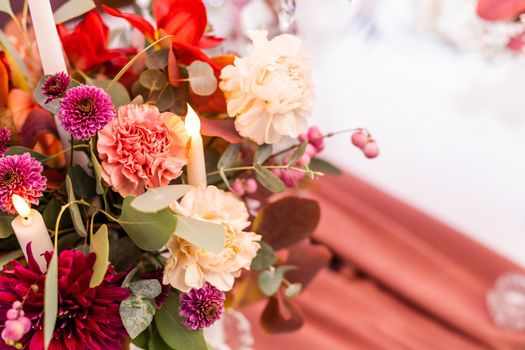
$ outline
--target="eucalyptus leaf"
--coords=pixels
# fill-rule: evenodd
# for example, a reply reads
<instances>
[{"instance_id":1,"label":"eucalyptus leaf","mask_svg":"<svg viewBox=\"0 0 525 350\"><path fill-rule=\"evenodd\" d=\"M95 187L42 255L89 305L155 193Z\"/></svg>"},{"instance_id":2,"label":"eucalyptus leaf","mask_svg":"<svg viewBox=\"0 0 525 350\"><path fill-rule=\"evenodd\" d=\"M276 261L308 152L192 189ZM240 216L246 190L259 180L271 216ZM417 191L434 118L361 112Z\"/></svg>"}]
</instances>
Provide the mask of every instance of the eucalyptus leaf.
<instances>
[{"instance_id":1,"label":"eucalyptus leaf","mask_svg":"<svg viewBox=\"0 0 525 350\"><path fill-rule=\"evenodd\" d=\"M55 251L48 266L48 268L45 279L44 302L44 349L48 349L49 344L52 338L54 332L58 310L58 262L57 251Z\"/></svg>"},{"instance_id":2,"label":"eucalyptus leaf","mask_svg":"<svg viewBox=\"0 0 525 350\"><path fill-rule=\"evenodd\" d=\"M45 156L37 152L25 147L19 146L10 146L5 154L6 155L21 155L25 153L30 153L30 155L38 161L42 163L49 159Z\"/></svg>"},{"instance_id":3,"label":"eucalyptus leaf","mask_svg":"<svg viewBox=\"0 0 525 350\"><path fill-rule=\"evenodd\" d=\"M259 146L256 151L254 155L253 162L255 164L263 164L272 154L273 150L273 146L270 144L264 144L260 146Z\"/></svg>"},{"instance_id":4,"label":"eucalyptus leaf","mask_svg":"<svg viewBox=\"0 0 525 350\"><path fill-rule=\"evenodd\" d=\"M272 192L277 193L284 192L285 186L283 182L274 174L269 170L265 168L259 164L254 164L256 175L257 180L267 189Z\"/></svg>"},{"instance_id":5,"label":"eucalyptus leaf","mask_svg":"<svg viewBox=\"0 0 525 350\"><path fill-rule=\"evenodd\" d=\"M341 175L342 171L335 166L327 161L320 158L315 158L313 159L312 159L309 165L309 169L313 171L320 172L325 173L323 174L337 175Z\"/></svg>"},{"instance_id":6,"label":"eucalyptus leaf","mask_svg":"<svg viewBox=\"0 0 525 350\"><path fill-rule=\"evenodd\" d=\"M185 185L169 185L155 188L150 188L143 194L138 196L131 202L131 206L137 210L146 213L155 213L161 210L168 208L170 204L184 196L187 192L191 190L193 186Z\"/></svg>"},{"instance_id":7,"label":"eucalyptus leaf","mask_svg":"<svg viewBox=\"0 0 525 350\"><path fill-rule=\"evenodd\" d=\"M0 212L0 239L6 238L10 236L14 233L11 223L15 218L15 216L2 212Z\"/></svg>"},{"instance_id":8,"label":"eucalyptus leaf","mask_svg":"<svg viewBox=\"0 0 525 350\"><path fill-rule=\"evenodd\" d=\"M93 0L69 0L54 12L54 20L57 25L63 23L80 16L95 8L96 6Z\"/></svg>"},{"instance_id":9,"label":"eucalyptus leaf","mask_svg":"<svg viewBox=\"0 0 525 350\"><path fill-rule=\"evenodd\" d=\"M160 90L165 86L167 82L167 78L165 74L161 71L156 69L150 69L145 71L140 75L139 80L140 84L146 88L152 91L156 91Z\"/></svg>"},{"instance_id":10,"label":"eucalyptus leaf","mask_svg":"<svg viewBox=\"0 0 525 350\"><path fill-rule=\"evenodd\" d=\"M222 168L224 169L233 167L236 164L238 156L240 152L240 144L230 144L223 153L220 158L217 165L217 169L221 169Z\"/></svg>"},{"instance_id":11,"label":"eucalyptus leaf","mask_svg":"<svg viewBox=\"0 0 525 350\"><path fill-rule=\"evenodd\" d=\"M130 288L134 295L147 299L153 299L160 295L162 291L162 287L160 283L157 279L148 279L146 280L141 280L130 283L129 289Z\"/></svg>"},{"instance_id":12,"label":"eucalyptus leaf","mask_svg":"<svg viewBox=\"0 0 525 350\"><path fill-rule=\"evenodd\" d=\"M122 206L122 212L118 222L128 234L135 244L142 249L148 251L156 251L165 245L177 227L177 217L171 213L167 208L156 213L144 213L133 208L131 205L135 197L129 196L124 199Z\"/></svg>"},{"instance_id":13,"label":"eucalyptus leaf","mask_svg":"<svg viewBox=\"0 0 525 350\"><path fill-rule=\"evenodd\" d=\"M96 196L96 186L95 179L86 172L81 166L77 164L69 169L68 174L71 180L73 188L76 198L86 199L90 199Z\"/></svg>"},{"instance_id":14,"label":"eucalyptus leaf","mask_svg":"<svg viewBox=\"0 0 525 350\"><path fill-rule=\"evenodd\" d=\"M302 289L302 285L299 283L292 283L294 284L290 284L285 290L285 295L288 297L294 297L298 295L301 291Z\"/></svg>"},{"instance_id":15,"label":"eucalyptus leaf","mask_svg":"<svg viewBox=\"0 0 525 350\"><path fill-rule=\"evenodd\" d=\"M295 150L288 164L288 167L290 167L297 163L299 160L304 154L306 150L308 143L306 142L302 142Z\"/></svg>"},{"instance_id":16,"label":"eucalyptus leaf","mask_svg":"<svg viewBox=\"0 0 525 350\"><path fill-rule=\"evenodd\" d=\"M155 309L151 301L140 298L141 297L131 296L120 304L119 310L121 319L126 330L131 338L135 338L145 330L151 323L155 313Z\"/></svg>"},{"instance_id":17,"label":"eucalyptus leaf","mask_svg":"<svg viewBox=\"0 0 525 350\"><path fill-rule=\"evenodd\" d=\"M147 346L147 350L176 350L165 343L159 333L155 328L151 332Z\"/></svg>"},{"instance_id":18,"label":"eucalyptus leaf","mask_svg":"<svg viewBox=\"0 0 525 350\"><path fill-rule=\"evenodd\" d=\"M69 209L73 223L73 225L76 231L80 236L84 237L88 236L87 235L84 224L81 216L79 208L77 204L70 204ZM66 177L66 186L68 197L68 202L70 203L76 201L75 196L71 179L68 174Z\"/></svg>"},{"instance_id":19,"label":"eucalyptus leaf","mask_svg":"<svg viewBox=\"0 0 525 350\"><path fill-rule=\"evenodd\" d=\"M289 266L282 266L275 269L271 269L263 271L259 274L258 282L260 290L267 296L271 296L275 294L280 287L283 281L284 275L285 272L290 270L295 267Z\"/></svg>"},{"instance_id":20,"label":"eucalyptus leaf","mask_svg":"<svg viewBox=\"0 0 525 350\"><path fill-rule=\"evenodd\" d=\"M103 80L98 80L93 82L95 86L99 87L105 90L111 96L113 104L117 107L124 105L129 104L130 100L129 94L126 88L121 83L117 82L113 83L108 91L108 87L111 81L107 79Z\"/></svg>"},{"instance_id":21,"label":"eucalyptus leaf","mask_svg":"<svg viewBox=\"0 0 525 350\"><path fill-rule=\"evenodd\" d=\"M0 269L2 269L4 265L8 263L13 260L17 259L23 256L24 256L22 251L20 250L14 250L16 251L11 251L7 253L0 256Z\"/></svg>"},{"instance_id":22,"label":"eucalyptus leaf","mask_svg":"<svg viewBox=\"0 0 525 350\"><path fill-rule=\"evenodd\" d=\"M220 253L224 248L226 234L225 229L222 225L215 223L199 220L181 216L178 216L177 226L174 234L182 238L198 247L206 250L214 254Z\"/></svg>"},{"instance_id":23,"label":"eucalyptus leaf","mask_svg":"<svg viewBox=\"0 0 525 350\"><path fill-rule=\"evenodd\" d=\"M159 110L159 111L163 112L169 110L176 102L176 89L169 85L167 87L160 91L159 92L158 96L156 98L156 105Z\"/></svg>"},{"instance_id":24,"label":"eucalyptus leaf","mask_svg":"<svg viewBox=\"0 0 525 350\"><path fill-rule=\"evenodd\" d=\"M89 285L90 288L94 288L102 283L106 274L109 264L109 248L108 229L106 225L102 225L99 229L91 238L89 251L96 254L96 259L95 263L93 267L93 273Z\"/></svg>"},{"instance_id":25,"label":"eucalyptus leaf","mask_svg":"<svg viewBox=\"0 0 525 350\"><path fill-rule=\"evenodd\" d=\"M162 49L149 52L146 58L145 64L148 69L154 69L158 70L166 68L168 65L168 49L166 48L162 48Z\"/></svg>"},{"instance_id":26,"label":"eucalyptus leaf","mask_svg":"<svg viewBox=\"0 0 525 350\"><path fill-rule=\"evenodd\" d=\"M10 4L10 0L0 0L0 12L3 12L7 14L11 17L14 17L14 13L13 12Z\"/></svg>"},{"instance_id":27,"label":"eucalyptus leaf","mask_svg":"<svg viewBox=\"0 0 525 350\"><path fill-rule=\"evenodd\" d=\"M98 195L102 195L104 193L104 189L102 183L102 169L101 165L98 160L92 149L90 149L90 157L92 166L94 171L95 179L95 188L96 192Z\"/></svg>"},{"instance_id":28,"label":"eucalyptus leaf","mask_svg":"<svg viewBox=\"0 0 525 350\"><path fill-rule=\"evenodd\" d=\"M261 247L257 252L256 257L252 261L251 266L251 270L257 271L261 271L269 268L275 264L276 260L276 256L275 252L271 246L262 240L260 243Z\"/></svg>"},{"instance_id":29,"label":"eucalyptus leaf","mask_svg":"<svg viewBox=\"0 0 525 350\"><path fill-rule=\"evenodd\" d=\"M189 78L190 86L193 92L198 95L203 96L207 96L211 95L216 91L217 87L217 79L215 76L214 71L211 65L205 62L196 60L191 63L187 68Z\"/></svg>"},{"instance_id":30,"label":"eucalyptus leaf","mask_svg":"<svg viewBox=\"0 0 525 350\"><path fill-rule=\"evenodd\" d=\"M168 298L162 309L157 312L155 316L155 323L160 335L165 343L174 349L187 350L208 350L202 331L196 331L188 329L187 327L183 325L181 317L179 314L179 306L178 295L171 292Z\"/></svg>"}]
</instances>

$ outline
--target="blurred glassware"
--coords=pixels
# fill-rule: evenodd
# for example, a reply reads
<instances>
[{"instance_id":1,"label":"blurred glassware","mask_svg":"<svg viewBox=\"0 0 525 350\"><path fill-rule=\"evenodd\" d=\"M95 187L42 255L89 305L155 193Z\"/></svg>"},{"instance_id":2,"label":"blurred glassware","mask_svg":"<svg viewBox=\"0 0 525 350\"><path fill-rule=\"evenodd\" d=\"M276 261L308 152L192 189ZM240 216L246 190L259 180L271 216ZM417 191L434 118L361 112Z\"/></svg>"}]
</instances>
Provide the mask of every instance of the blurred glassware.
<instances>
[{"instance_id":1,"label":"blurred glassware","mask_svg":"<svg viewBox=\"0 0 525 350\"><path fill-rule=\"evenodd\" d=\"M520 273L509 273L498 277L492 290L487 295L487 307L495 324L503 328L514 331L525 331L525 275Z\"/></svg>"},{"instance_id":2,"label":"blurred glassware","mask_svg":"<svg viewBox=\"0 0 525 350\"><path fill-rule=\"evenodd\" d=\"M233 309L228 309L224 314L221 319L209 327L204 329L204 336L211 350L253 350L254 340L250 323L243 314Z\"/></svg>"}]
</instances>

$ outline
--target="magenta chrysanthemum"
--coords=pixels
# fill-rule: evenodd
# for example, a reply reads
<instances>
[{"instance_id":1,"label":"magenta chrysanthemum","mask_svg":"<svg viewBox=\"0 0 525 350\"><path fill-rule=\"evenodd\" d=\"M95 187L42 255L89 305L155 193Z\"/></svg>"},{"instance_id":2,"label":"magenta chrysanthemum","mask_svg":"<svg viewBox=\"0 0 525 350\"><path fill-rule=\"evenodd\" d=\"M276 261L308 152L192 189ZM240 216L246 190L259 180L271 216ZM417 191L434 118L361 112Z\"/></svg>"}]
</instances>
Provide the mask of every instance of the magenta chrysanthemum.
<instances>
[{"instance_id":1,"label":"magenta chrysanthemum","mask_svg":"<svg viewBox=\"0 0 525 350\"><path fill-rule=\"evenodd\" d=\"M109 95L102 89L94 86L82 85L69 90L61 101L58 117L65 130L71 133L74 139L79 140L86 140L90 138L107 125L116 115L116 111Z\"/></svg>"},{"instance_id":2,"label":"magenta chrysanthemum","mask_svg":"<svg viewBox=\"0 0 525 350\"><path fill-rule=\"evenodd\" d=\"M180 306L179 309L179 313L183 318L183 322L189 329L196 330L202 329L208 327L220 318L224 310L224 306L225 294L207 282L204 286L198 289L193 289L186 293L181 293L179 299Z\"/></svg>"},{"instance_id":3,"label":"magenta chrysanthemum","mask_svg":"<svg viewBox=\"0 0 525 350\"><path fill-rule=\"evenodd\" d=\"M119 304L128 297L130 293L127 289L120 287L125 274L116 275L111 265L102 283L96 288L89 288L89 282L93 273L93 268L96 258L95 254L85 255L78 251L66 250L60 253L58 260L58 316L53 336L49 348L51 350L77 349L96 350L120 350L124 339L127 335L119 314ZM25 315L31 322L32 327L19 341L25 349L43 349L43 311L45 279L31 253L28 258L28 267L14 261L10 262L0 273L0 331L4 326L7 320L7 311L12 308L13 302L24 299L23 310ZM14 349L0 340L0 350ZM49 263L52 254L48 252L45 256Z\"/></svg>"},{"instance_id":4,"label":"magenta chrysanthemum","mask_svg":"<svg viewBox=\"0 0 525 350\"><path fill-rule=\"evenodd\" d=\"M7 212L14 215L16 212L12 203L12 197L15 193L20 196L30 203L39 204L39 199L46 187L47 180L42 174L43 166L28 153L23 153L25 154L8 156L0 158L0 210Z\"/></svg>"},{"instance_id":5,"label":"magenta chrysanthemum","mask_svg":"<svg viewBox=\"0 0 525 350\"><path fill-rule=\"evenodd\" d=\"M63 97L68 87L71 82L71 79L69 75L63 72L59 72L51 76L46 79L42 86L42 92L47 98L45 102L46 104L51 102L56 99Z\"/></svg>"},{"instance_id":6,"label":"magenta chrysanthemum","mask_svg":"<svg viewBox=\"0 0 525 350\"><path fill-rule=\"evenodd\" d=\"M7 145L11 137L11 132L9 129L5 128L0 128L0 157L3 157L8 148L8 146Z\"/></svg>"}]
</instances>

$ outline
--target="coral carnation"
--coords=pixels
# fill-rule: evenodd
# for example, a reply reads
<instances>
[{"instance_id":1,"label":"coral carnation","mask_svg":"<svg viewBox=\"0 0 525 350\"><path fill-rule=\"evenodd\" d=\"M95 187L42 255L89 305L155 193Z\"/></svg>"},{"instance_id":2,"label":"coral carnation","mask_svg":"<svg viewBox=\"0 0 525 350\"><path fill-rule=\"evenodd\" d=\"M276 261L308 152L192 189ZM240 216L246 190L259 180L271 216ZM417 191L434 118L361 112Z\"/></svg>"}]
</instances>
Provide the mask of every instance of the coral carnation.
<instances>
[{"instance_id":1,"label":"coral carnation","mask_svg":"<svg viewBox=\"0 0 525 350\"><path fill-rule=\"evenodd\" d=\"M119 303L129 296L129 290L120 287L124 275L116 275L110 266L102 284L95 288L89 288L89 282L93 273L93 268L96 258L95 254L85 255L78 251L66 250L59 254L58 265L58 291L59 295L58 316L53 336L49 348L50 350L69 349L108 350L121 350L123 340L127 335L119 315ZM15 261L8 264L0 273L0 325L4 325L7 320L7 312L12 306L13 302L24 299L23 308L25 316L31 320L32 328L18 341L27 349L43 349L43 311L45 274L42 274L32 255L30 253L27 267ZM14 349L0 341L0 350ZM51 253L46 253L46 259L50 261Z\"/></svg>"},{"instance_id":2,"label":"coral carnation","mask_svg":"<svg viewBox=\"0 0 525 350\"><path fill-rule=\"evenodd\" d=\"M119 108L118 117L106 126L99 134L97 149L102 161L102 176L107 183L124 197L130 195L138 195L144 192L146 188L168 185L170 181L179 177L187 160L187 152L186 147L188 136L181 119L173 113L160 113L156 107L148 105L127 105Z\"/></svg>"},{"instance_id":3,"label":"coral carnation","mask_svg":"<svg viewBox=\"0 0 525 350\"><path fill-rule=\"evenodd\" d=\"M42 174L43 168L41 164L37 161L28 153L20 155L13 155L0 158L0 210L13 214L17 213L12 203L12 197L15 193L20 196L30 203L39 204L39 198L43 193L46 188L46 179Z\"/></svg>"},{"instance_id":4,"label":"coral carnation","mask_svg":"<svg viewBox=\"0 0 525 350\"><path fill-rule=\"evenodd\" d=\"M220 318L224 310L225 295L216 288L208 283L206 283L202 288L190 290L188 293L181 293L179 299L179 313L183 318L183 322L189 329L198 330L208 327Z\"/></svg>"},{"instance_id":5,"label":"coral carnation","mask_svg":"<svg viewBox=\"0 0 525 350\"><path fill-rule=\"evenodd\" d=\"M81 85L68 91L61 102L58 117L65 130L71 133L74 139L79 140L87 140L93 136L115 117L116 113L110 96L102 89L97 87L85 85Z\"/></svg>"},{"instance_id":6,"label":"coral carnation","mask_svg":"<svg viewBox=\"0 0 525 350\"><path fill-rule=\"evenodd\" d=\"M184 196L180 203L176 202L171 205L171 209L177 214L220 224L226 229L226 239L224 249L217 255L195 246L181 238L174 235L168 242L167 246L171 254L168 259L165 268L163 281L182 291L187 291L193 288L201 288L206 281L222 291L228 291L232 289L235 277L239 276L242 268L249 269L252 261L260 247L258 242L262 237L254 233L242 231L250 225L248 212L243 202L237 198L235 194L223 191L213 186L208 186L207 188L201 187L193 189Z\"/></svg>"},{"instance_id":7,"label":"coral carnation","mask_svg":"<svg viewBox=\"0 0 525 350\"><path fill-rule=\"evenodd\" d=\"M235 126L241 135L250 139L259 144L266 143L270 144L277 143L287 136L296 137L307 130L307 119L311 114L313 99L313 89L308 60L300 39L288 34L280 35L268 41L266 31L255 31L248 34L253 41L253 52L247 57L235 59L234 65L229 65L222 70L220 87L226 96L228 115L236 117Z\"/></svg>"}]
</instances>

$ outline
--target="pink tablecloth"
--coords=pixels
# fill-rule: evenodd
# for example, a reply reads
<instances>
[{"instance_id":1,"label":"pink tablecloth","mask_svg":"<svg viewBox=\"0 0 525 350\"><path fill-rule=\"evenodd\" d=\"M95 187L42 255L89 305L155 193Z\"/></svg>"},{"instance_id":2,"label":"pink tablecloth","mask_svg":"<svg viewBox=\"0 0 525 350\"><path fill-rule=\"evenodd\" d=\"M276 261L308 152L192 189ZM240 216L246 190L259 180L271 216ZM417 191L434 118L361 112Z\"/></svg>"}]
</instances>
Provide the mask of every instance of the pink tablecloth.
<instances>
[{"instance_id":1,"label":"pink tablecloth","mask_svg":"<svg viewBox=\"0 0 525 350\"><path fill-rule=\"evenodd\" d=\"M268 336L258 327L256 318L262 306L257 305L245 311L253 321L257 349L345 350L350 349L412 349L416 350L437 349L441 350L500 349L525 349L525 333L506 331L495 326L485 306L485 296L499 274L515 271L523 273L523 269L451 228L350 175L323 178L321 189L313 195L321 201L322 220L314 238L326 244L349 266L355 267L357 274L345 274L327 270L322 272L298 300L306 316L306 325L298 332L286 335Z\"/></svg>"}]
</instances>

